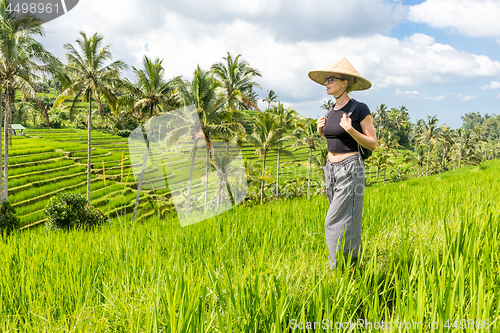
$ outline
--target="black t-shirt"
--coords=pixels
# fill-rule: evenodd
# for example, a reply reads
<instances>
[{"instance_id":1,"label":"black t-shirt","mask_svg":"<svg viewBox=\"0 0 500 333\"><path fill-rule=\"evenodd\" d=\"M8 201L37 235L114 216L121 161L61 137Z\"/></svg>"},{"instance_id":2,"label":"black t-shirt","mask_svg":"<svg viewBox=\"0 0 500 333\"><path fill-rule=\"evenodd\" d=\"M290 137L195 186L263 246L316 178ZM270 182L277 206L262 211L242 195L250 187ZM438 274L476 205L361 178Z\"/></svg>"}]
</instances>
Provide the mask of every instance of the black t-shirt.
<instances>
[{"instance_id":1,"label":"black t-shirt","mask_svg":"<svg viewBox=\"0 0 500 333\"><path fill-rule=\"evenodd\" d=\"M327 121L323 129L323 132L327 139L328 152L343 153L359 151L358 150L357 142L339 125L343 114L348 114L353 103L351 99L344 107L339 110L331 110L327 119ZM367 116L371 114L367 105L358 101L359 103L350 117L352 120L352 127L356 129L358 132L363 133L360 123Z\"/></svg>"}]
</instances>

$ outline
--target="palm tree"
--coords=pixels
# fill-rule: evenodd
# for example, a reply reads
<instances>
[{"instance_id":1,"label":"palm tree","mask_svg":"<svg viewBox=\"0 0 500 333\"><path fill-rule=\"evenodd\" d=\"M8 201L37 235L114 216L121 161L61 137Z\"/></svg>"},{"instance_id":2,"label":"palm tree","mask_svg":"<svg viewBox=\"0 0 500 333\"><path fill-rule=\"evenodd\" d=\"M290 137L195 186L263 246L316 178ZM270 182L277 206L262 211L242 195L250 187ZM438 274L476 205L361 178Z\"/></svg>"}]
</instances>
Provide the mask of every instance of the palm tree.
<instances>
[{"instance_id":1,"label":"palm tree","mask_svg":"<svg viewBox=\"0 0 500 333\"><path fill-rule=\"evenodd\" d=\"M171 130L167 134L165 138L165 143L167 147L171 147L182 139L193 140L193 144L189 179L188 188L186 196L186 215L188 215L190 210L191 192L195 158L196 156L196 151L198 142L203 136L201 128L198 121L194 115L197 111L196 108L191 112L191 108L183 108L178 112L173 112L167 113L168 117L168 126Z\"/></svg>"},{"instance_id":2,"label":"palm tree","mask_svg":"<svg viewBox=\"0 0 500 333\"><path fill-rule=\"evenodd\" d=\"M374 151L368 162L371 165L376 167L376 175L377 180L376 182L378 186L379 184L379 179L380 171L382 168L386 169L389 165L388 161L389 159L389 154L381 149L376 149L378 150ZM385 182L385 172L384 174L384 184Z\"/></svg>"},{"instance_id":3,"label":"palm tree","mask_svg":"<svg viewBox=\"0 0 500 333\"><path fill-rule=\"evenodd\" d=\"M397 115L395 121L399 131L403 130L402 129L402 125L408 123L409 117L408 109L403 105L397 111Z\"/></svg>"},{"instance_id":4,"label":"palm tree","mask_svg":"<svg viewBox=\"0 0 500 333\"><path fill-rule=\"evenodd\" d=\"M328 158L328 147L326 146L320 146L319 150L320 152L319 156L313 156L313 163L318 169L318 175L323 176L321 182L320 180L320 185L324 185L325 184L324 171L323 166L325 166L327 162ZM320 189L316 191L316 194L324 194L324 188L320 188Z\"/></svg>"},{"instance_id":5,"label":"palm tree","mask_svg":"<svg viewBox=\"0 0 500 333\"><path fill-rule=\"evenodd\" d=\"M3 194L2 200L7 201L8 197L8 171L9 155L8 145L11 132L12 108L17 90L25 97L33 99L41 109L49 126L48 114L36 94L34 87L35 80L39 78L35 73L48 73L53 75L61 65L58 59L44 49L42 45L35 40L34 36L45 36L39 20L33 16L16 17L16 12L6 10L7 1L0 1L0 83L5 92L4 154L4 171Z\"/></svg>"},{"instance_id":6,"label":"palm tree","mask_svg":"<svg viewBox=\"0 0 500 333\"><path fill-rule=\"evenodd\" d=\"M123 87L126 93L120 97L120 101L125 104L133 106L134 110L140 112L142 119L151 117L157 114L163 113L161 106L171 104L173 91L171 81L164 81L164 69L162 66L162 61L158 57L153 61L146 56L143 57L143 69L138 69L132 66L132 68L136 76L137 80L134 84L127 80L123 80Z\"/></svg>"},{"instance_id":7,"label":"palm tree","mask_svg":"<svg viewBox=\"0 0 500 333\"><path fill-rule=\"evenodd\" d=\"M69 43L63 46L69 51L66 54L68 62L65 68L65 73L71 80L71 84L59 95L54 104L56 106L64 101L67 97L75 95L81 95L89 103L87 124L88 132L87 182L87 203L90 207L90 194L91 152L91 129L92 99L97 101L102 120L104 123L104 116L101 99L101 95L108 100L115 100L113 89L120 76L120 71L127 68L126 64L120 60L104 65L108 61L113 58L108 45L101 47L103 37L95 33L90 39L84 32L80 32L81 38L76 40L79 50Z\"/></svg>"},{"instance_id":8,"label":"palm tree","mask_svg":"<svg viewBox=\"0 0 500 333\"><path fill-rule=\"evenodd\" d=\"M282 129L279 125L278 116L270 112L266 112L259 114L256 120L254 130L252 134L248 136L248 142L256 147L256 154L263 159L262 165L260 199L261 205L263 201L264 183L264 178L266 174L265 168L266 158L269 151L278 145L279 142L283 142L282 133Z\"/></svg>"},{"instance_id":9,"label":"palm tree","mask_svg":"<svg viewBox=\"0 0 500 333\"><path fill-rule=\"evenodd\" d=\"M205 206L206 208L208 193L208 175L210 163L210 157L214 155L212 140L218 137L228 138L240 136L245 131L241 123L232 121L232 114L227 105L228 100L218 82L214 79L212 72L200 70L199 65L195 71L193 79L190 84L177 78L174 83L178 98L183 106L194 105L201 125L201 132L199 135L205 139L206 145L206 175L205 198Z\"/></svg>"},{"instance_id":10,"label":"palm tree","mask_svg":"<svg viewBox=\"0 0 500 333\"><path fill-rule=\"evenodd\" d=\"M332 107L333 107L335 103L334 102L332 99L328 99L330 100L325 101L321 107L323 109L328 110Z\"/></svg>"},{"instance_id":11,"label":"palm tree","mask_svg":"<svg viewBox=\"0 0 500 333\"><path fill-rule=\"evenodd\" d=\"M228 51L227 56L222 58L226 61L212 65L211 69L225 91L231 108L237 109L241 109L242 106L251 107L259 111L260 111L256 104L252 101L253 87L260 87L260 85L252 81L253 77L261 76L260 72L256 69L250 67L248 63L244 61L239 61L241 55L236 56L234 60Z\"/></svg>"},{"instance_id":12,"label":"palm tree","mask_svg":"<svg viewBox=\"0 0 500 333\"><path fill-rule=\"evenodd\" d=\"M284 186L283 189L285 197L290 198L296 198L305 194L305 188L306 178L304 177L300 177L296 179L290 179L286 181Z\"/></svg>"},{"instance_id":13,"label":"palm tree","mask_svg":"<svg viewBox=\"0 0 500 333\"><path fill-rule=\"evenodd\" d=\"M443 142L442 140L443 146L443 154L442 165L444 170L447 170L447 164L449 149L453 144L453 138L451 130L452 129L446 126L443 126L443 136L442 134Z\"/></svg>"},{"instance_id":14,"label":"palm tree","mask_svg":"<svg viewBox=\"0 0 500 333\"><path fill-rule=\"evenodd\" d=\"M384 129L385 130L387 126L387 121L388 117L387 113L387 107L385 104L381 104L377 109L376 107L376 112L374 115L374 123L377 130L376 135L377 133L377 141L380 136L380 130Z\"/></svg>"},{"instance_id":15,"label":"palm tree","mask_svg":"<svg viewBox=\"0 0 500 333\"><path fill-rule=\"evenodd\" d=\"M310 194L311 171L312 161L312 150L316 150L322 143L320 134L317 131L317 120L308 118L304 128L300 127L295 130L294 135L299 139L291 146L294 147L301 145L306 145L309 149L309 158L308 181L308 189L307 194L309 198ZM304 138L300 138L303 134Z\"/></svg>"},{"instance_id":16,"label":"palm tree","mask_svg":"<svg viewBox=\"0 0 500 333\"><path fill-rule=\"evenodd\" d=\"M455 147L458 153L454 157L455 162L458 162L458 167L461 167L462 162L466 162L472 164L477 164L480 160L479 156L474 145L477 139L474 136L474 129L469 129L459 128L456 133L457 134Z\"/></svg>"},{"instance_id":17,"label":"palm tree","mask_svg":"<svg viewBox=\"0 0 500 333\"><path fill-rule=\"evenodd\" d=\"M297 112L289 107L285 109L283 105L278 102L278 105L273 107L268 110L277 116L278 125L282 130L285 135L286 131L295 129L298 125L298 116ZM283 140L278 142L277 151L278 154L277 159L276 184L276 198L279 199L279 181L280 159L281 154L285 154L293 158L293 153L287 149L283 149L283 141L286 140L292 140L296 138L291 135L287 135L283 137Z\"/></svg>"},{"instance_id":18,"label":"palm tree","mask_svg":"<svg viewBox=\"0 0 500 333\"><path fill-rule=\"evenodd\" d=\"M1 150L0 152L0 202L1 204L4 200L3 181L3 175L1 174L1 170L3 161ZM1 84L0 87L0 134L2 131L2 127L1 120L3 117L3 110L2 95L2 91L3 89ZM1 148L1 143L0 145L0 150Z\"/></svg>"},{"instance_id":19,"label":"palm tree","mask_svg":"<svg viewBox=\"0 0 500 333\"><path fill-rule=\"evenodd\" d=\"M427 156L426 175L428 175L430 154L431 150L431 146L443 141L443 135L444 129L445 124L437 126L438 120L436 116L428 116L428 122L426 123L420 119L417 124L416 134L414 138L416 143L423 144L427 144L428 148Z\"/></svg>"},{"instance_id":20,"label":"palm tree","mask_svg":"<svg viewBox=\"0 0 500 333\"><path fill-rule=\"evenodd\" d=\"M222 205L228 203L228 200L234 205L243 200L247 192L247 181L246 177L242 177L247 171L243 168L233 164L234 155L230 152L217 151L213 157L212 161L212 165L216 172L218 180L218 188L216 200L216 208L218 208ZM224 194L226 191L229 198L225 198Z\"/></svg>"},{"instance_id":21,"label":"palm tree","mask_svg":"<svg viewBox=\"0 0 500 333\"><path fill-rule=\"evenodd\" d=\"M276 101L278 97L273 90L268 90L268 95L263 100L263 101L268 103L268 108L269 110L270 106L271 103Z\"/></svg>"},{"instance_id":22,"label":"palm tree","mask_svg":"<svg viewBox=\"0 0 500 333\"><path fill-rule=\"evenodd\" d=\"M101 47L103 37L95 33L92 37L88 37L84 32L79 32L82 38L75 41L79 47L80 51L72 45L68 43L63 46L68 52L66 54L68 62L64 69L64 73L61 77L62 84L64 88L63 92L59 95L54 104L56 106L61 103L67 98L74 95L76 100L83 95L85 101L92 102L88 99L93 99L97 102L99 112L101 116L101 122L104 123L104 111L101 98L110 103L115 101L116 97L114 92L116 85L120 83L120 72L129 67L121 60L115 61L105 66L104 64L112 58L109 45Z\"/></svg>"}]
</instances>

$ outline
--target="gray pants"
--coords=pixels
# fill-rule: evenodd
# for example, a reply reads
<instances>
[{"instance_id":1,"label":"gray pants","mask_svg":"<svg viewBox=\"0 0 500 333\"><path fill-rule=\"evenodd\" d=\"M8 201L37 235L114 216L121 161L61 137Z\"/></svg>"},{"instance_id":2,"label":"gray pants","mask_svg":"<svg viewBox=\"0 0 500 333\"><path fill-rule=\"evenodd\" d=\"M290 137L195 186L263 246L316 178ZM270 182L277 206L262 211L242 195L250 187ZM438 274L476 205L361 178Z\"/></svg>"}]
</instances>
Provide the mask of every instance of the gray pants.
<instances>
[{"instance_id":1,"label":"gray pants","mask_svg":"<svg viewBox=\"0 0 500 333\"><path fill-rule=\"evenodd\" d=\"M365 170L364 163L361 158L360 154L355 154L344 159L338 162L331 162L327 160L327 164L323 167L325 174L325 184L326 192L330 205L325 222L326 241L329 252L329 261L330 269L334 269L337 264L338 257L342 249L342 244L344 241L344 249L343 254L346 259L351 251L352 253L352 261L355 261L362 252L361 234L363 203L365 183Z\"/></svg>"}]
</instances>

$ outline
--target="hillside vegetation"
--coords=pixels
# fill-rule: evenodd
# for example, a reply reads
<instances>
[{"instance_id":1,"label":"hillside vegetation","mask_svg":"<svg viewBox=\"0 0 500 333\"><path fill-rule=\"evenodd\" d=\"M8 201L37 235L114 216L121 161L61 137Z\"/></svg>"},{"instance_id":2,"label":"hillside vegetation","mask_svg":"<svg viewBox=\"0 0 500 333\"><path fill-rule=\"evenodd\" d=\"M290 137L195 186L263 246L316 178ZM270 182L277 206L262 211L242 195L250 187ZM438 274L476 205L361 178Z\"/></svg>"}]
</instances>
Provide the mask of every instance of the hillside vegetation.
<instances>
[{"instance_id":1,"label":"hillside vegetation","mask_svg":"<svg viewBox=\"0 0 500 333\"><path fill-rule=\"evenodd\" d=\"M61 191L68 191L86 194L87 131L74 129L44 130L26 129L27 137L18 136L13 138L13 146L10 150L9 187L9 199L21 220L23 226L41 222L45 219L43 211L50 197ZM92 132L92 160L91 205L100 208L112 218L122 217L132 213L137 191L137 183L131 168L128 144L128 139L113 135L96 132ZM175 213L167 189L154 191L150 189L144 190L141 194L138 218L143 219L149 216L168 216ZM281 157L280 163L282 166L280 183L284 184L288 179L307 176L308 148L300 148L294 151L294 157ZM189 173L189 163L177 157L175 152L165 155L162 164L170 169L178 169L178 173ZM252 147L246 144L242 149L243 156L257 168L260 168L259 160ZM276 173L276 153L270 152L266 164L267 169ZM204 185L198 180L193 189L193 196L204 192ZM322 179L316 166L313 178ZM203 164L197 163L196 167L200 172L205 169ZM189 150L181 143L179 149ZM148 168L148 172L158 172ZM123 158L123 178L122 175L122 156ZM103 167L105 174L103 178Z\"/></svg>"}]
</instances>

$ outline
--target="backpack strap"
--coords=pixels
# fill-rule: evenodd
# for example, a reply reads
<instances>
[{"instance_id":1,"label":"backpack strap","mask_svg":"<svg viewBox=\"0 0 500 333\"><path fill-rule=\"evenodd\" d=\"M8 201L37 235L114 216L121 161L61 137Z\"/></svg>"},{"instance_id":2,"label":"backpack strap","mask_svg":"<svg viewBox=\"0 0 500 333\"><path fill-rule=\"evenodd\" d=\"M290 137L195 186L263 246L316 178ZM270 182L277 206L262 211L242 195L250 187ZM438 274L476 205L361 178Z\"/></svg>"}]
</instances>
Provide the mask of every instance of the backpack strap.
<instances>
[{"instance_id":1,"label":"backpack strap","mask_svg":"<svg viewBox=\"0 0 500 333\"><path fill-rule=\"evenodd\" d=\"M348 112L347 117L350 117L359 103L359 102L355 101L357 100L352 99L352 104L349 113ZM358 151L361 159L362 151L362 149L358 142L356 142L358 147Z\"/></svg>"},{"instance_id":2,"label":"backpack strap","mask_svg":"<svg viewBox=\"0 0 500 333\"><path fill-rule=\"evenodd\" d=\"M350 117L359 103L359 102L351 98L352 102L352 104L349 113L348 112L347 117ZM325 117L327 120L330 113L333 109L335 105L335 104L331 107L330 107Z\"/></svg>"},{"instance_id":3,"label":"backpack strap","mask_svg":"<svg viewBox=\"0 0 500 333\"><path fill-rule=\"evenodd\" d=\"M325 117L327 120L330 113L333 109L335 105L334 103L334 105L330 107L326 115L325 116Z\"/></svg>"},{"instance_id":4,"label":"backpack strap","mask_svg":"<svg viewBox=\"0 0 500 333\"><path fill-rule=\"evenodd\" d=\"M349 113L348 112L347 117L350 117L359 103L360 102L355 101L357 100L351 99L353 103L352 103Z\"/></svg>"}]
</instances>

